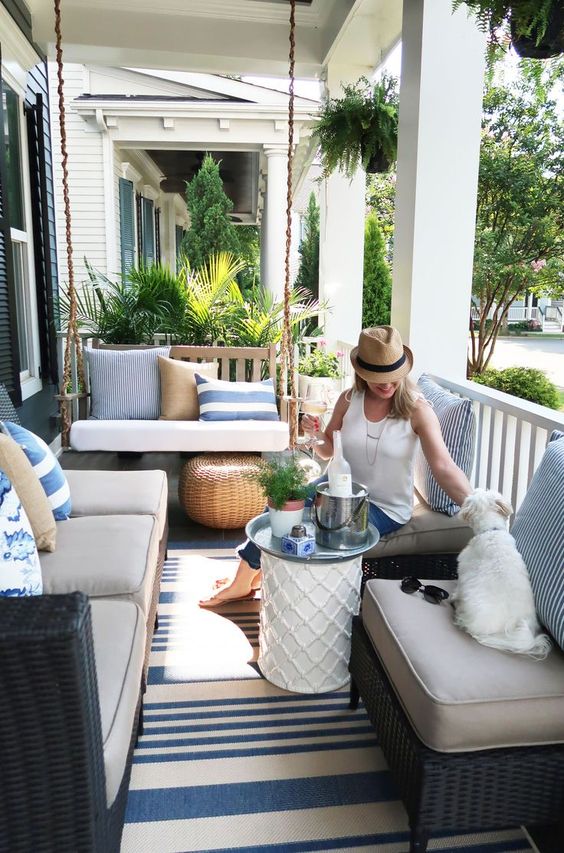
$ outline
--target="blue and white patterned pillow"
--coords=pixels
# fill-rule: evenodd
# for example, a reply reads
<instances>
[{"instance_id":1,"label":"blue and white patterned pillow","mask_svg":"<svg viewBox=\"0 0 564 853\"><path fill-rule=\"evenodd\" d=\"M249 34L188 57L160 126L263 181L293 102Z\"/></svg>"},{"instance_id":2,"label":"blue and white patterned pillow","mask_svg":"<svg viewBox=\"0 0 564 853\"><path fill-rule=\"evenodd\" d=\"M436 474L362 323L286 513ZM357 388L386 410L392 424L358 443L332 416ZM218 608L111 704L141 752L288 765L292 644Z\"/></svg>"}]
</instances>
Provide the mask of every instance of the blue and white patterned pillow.
<instances>
[{"instance_id":1,"label":"blue and white patterned pillow","mask_svg":"<svg viewBox=\"0 0 564 853\"><path fill-rule=\"evenodd\" d=\"M169 357L171 347L155 347L147 349L118 350L91 348L84 348L89 369L91 398L90 417L103 420L127 420L134 419L145 420L158 419L160 414L160 373L158 363L158 356Z\"/></svg>"},{"instance_id":2,"label":"blue and white patterned pillow","mask_svg":"<svg viewBox=\"0 0 564 853\"><path fill-rule=\"evenodd\" d=\"M265 420L279 420L273 382L272 378L259 382L230 382L202 376L196 372L195 376L197 387L200 414L199 421Z\"/></svg>"},{"instance_id":3,"label":"blue and white patterned pillow","mask_svg":"<svg viewBox=\"0 0 564 853\"><path fill-rule=\"evenodd\" d=\"M559 430L553 430L549 438L549 442L555 441L564 438L564 432Z\"/></svg>"},{"instance_id":4,"label":"blue and white patterned pillow","mask_svg":"<svg viewBox=\"0 0 564 853\"><path fill-rule=\"evenodd\" d=\"M42 582L40 561L30 523L13 486L5 473L0 470L0 595L10 597L37 595L42 594Z\"/></svg>"},{"instance_id":5,"label":"blue and white patterned pillow","mask_svg":"<svg viewBox=\"0 0 564 853\"><path fill-rule=\"evenodd\" d=\"M468 477L471 473L474 451L475 419L471 400L457 396L444 389L424 374L419 378L418 385L424 396L432 405L439 421L443 438L453 460L464 472ZM421 449L419 449L415 461L414 481L416 489L432 509L453 516L459 511L459 506L440 488L433 475Z\"/></svg>"},{"instance_id":6,"label":"blue and white patterned pillow","mask_svg":"<svg viewBox=\"0 0 564 853\"><path fill-rule=\"evenodd\" d=\"M69 485L61 467L54 454L43 440L32 432L17 424L7 421L3 421L3 430L8 434L21 446L30 462L46 494L56 520L60 521L68 519L71 513L71 501Z\"/></svg>"},{"instance_id":7,"label":"blue and white patterned pillow","mask_svg":"<svg viewBox=\"0 0 564 853\"><path fill-rule=\"evenodd\" d=\"M564 509L564 440L558 439L549 442L517 513L511 531L518 550L522 556L528 569L537 611L540 620L550 632L560 647L564 650L564 538L563 531Z\"/></svg>"}]
</instances>

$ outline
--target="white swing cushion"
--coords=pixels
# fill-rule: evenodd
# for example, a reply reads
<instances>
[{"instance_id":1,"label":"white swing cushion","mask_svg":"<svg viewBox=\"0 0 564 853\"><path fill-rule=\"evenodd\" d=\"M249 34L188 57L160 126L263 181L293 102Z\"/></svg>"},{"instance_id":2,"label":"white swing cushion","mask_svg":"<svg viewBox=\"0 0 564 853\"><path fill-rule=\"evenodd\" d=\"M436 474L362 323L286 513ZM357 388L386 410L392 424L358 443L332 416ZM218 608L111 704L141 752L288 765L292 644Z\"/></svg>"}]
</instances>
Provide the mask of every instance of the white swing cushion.
<instances>
[{"instance_id":1,"label":"white swing cushion","mask_svg":"<svg viewBox=\"0 0 564 853\"><path fill-rule=\"evenodd\" d=\"M78 451L145 452L173 451L182 452L276 452L287 449L289 442L289 425L283 421L220 421L214 422L147 420L108 420L88 419L74 422L71 427L70 442L72 449Z\"/></svg>"}]
</instances>

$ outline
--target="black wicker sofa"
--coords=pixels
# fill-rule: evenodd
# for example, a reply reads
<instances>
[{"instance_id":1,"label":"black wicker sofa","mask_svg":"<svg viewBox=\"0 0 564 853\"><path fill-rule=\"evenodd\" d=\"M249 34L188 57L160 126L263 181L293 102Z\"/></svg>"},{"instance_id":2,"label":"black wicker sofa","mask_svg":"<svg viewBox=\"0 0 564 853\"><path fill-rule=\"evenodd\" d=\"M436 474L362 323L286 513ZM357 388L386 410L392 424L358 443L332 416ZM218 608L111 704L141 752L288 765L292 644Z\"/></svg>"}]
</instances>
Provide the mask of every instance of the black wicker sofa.
<instances>
[{"instance_id":1,"label":"black wicker sofa","mask_svg":"<svg viewBox=\"0 0 564 853\"><path fill-rule=\"evenodd\" d=\"M73 508L71 518L57 523L56 550L40 552L44 594L25 598L0 598L0 853L119 853L134 743L138 732L151 641L155 627L161 577L167 543L167 477L163 471L66 471Z\"/></svg>"},{"instance_id":2,"label":"black wicker sofa","mask_svg":"<svg viewBox=\"0 0 564 853\"><path fill-rule=\"evenodd\" d=\"M458 833L525 825L544 853L561 853L564 849L564 653L556 641L546 661L484 647L454 626L448 601L436 606L425 601L421 594L404 595L398 580L409 574L452 591L456 576L456 555L445 554L435 557L429 554L369 559L364 562L364 589L361 614L353 620L351 661L351 708L362 698L408 814L411 831L409 853L423 853L432 834L448 832ZM555 636L561 636L564 596L562 513L564 506L564 438L558 439L559 448L548 446L544 459L551 453L549 467L541 465L532 482L512 530L533 578L541 576L541 586L533 588L540 618L548 625L542 597L559 621Z\"/></svg>"}]
</instances>

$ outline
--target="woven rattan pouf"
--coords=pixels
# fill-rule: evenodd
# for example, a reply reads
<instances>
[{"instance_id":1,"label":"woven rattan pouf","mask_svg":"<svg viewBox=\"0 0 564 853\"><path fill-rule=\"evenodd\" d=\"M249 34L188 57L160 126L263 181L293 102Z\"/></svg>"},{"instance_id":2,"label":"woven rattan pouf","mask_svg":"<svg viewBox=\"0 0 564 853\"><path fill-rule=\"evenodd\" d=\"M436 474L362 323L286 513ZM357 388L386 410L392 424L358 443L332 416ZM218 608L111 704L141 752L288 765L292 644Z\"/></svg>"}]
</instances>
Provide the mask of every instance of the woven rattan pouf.
<instances>
[{"instance_id":1,"label":"woven rattan pouf","mask_svg":"<svg viewBox=\"0 0 564 853\"><path fill-rule=\"evenodd\" d=\"M179 500L188 516L195 521L203 525L219 529L230 529L244 527L251 518L263 512L266 501L260 486L248 476L251 472L259 469L262 464L261 458L255 455L239 453L211 453L199 455L187 461L181 469L178 488Z\"/></svg>"}]
</instances>

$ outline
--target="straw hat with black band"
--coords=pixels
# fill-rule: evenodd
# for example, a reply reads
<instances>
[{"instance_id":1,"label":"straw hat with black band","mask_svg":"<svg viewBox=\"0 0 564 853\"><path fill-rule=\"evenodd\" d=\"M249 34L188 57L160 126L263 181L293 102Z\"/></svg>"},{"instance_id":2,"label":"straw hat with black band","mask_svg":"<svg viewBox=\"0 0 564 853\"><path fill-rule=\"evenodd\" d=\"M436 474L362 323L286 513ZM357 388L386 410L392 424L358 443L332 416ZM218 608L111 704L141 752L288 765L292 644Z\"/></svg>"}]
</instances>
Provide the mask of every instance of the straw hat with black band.
<instances>
[{"instance_id":1,"label":"straw hat with black band","mask_svg":"<svg viewBox=\"0 0 564 853\"><path fill-rule=\"evenodd\" d=\"M350 354L351 363L355 371L361 378L370 383L383 384L397 382L409 373L413 365L413 355L409 347L405 346L397 329L390 326L379 326L361 330L358 346L354 347Z\"/></svg>"}]
</instances>

